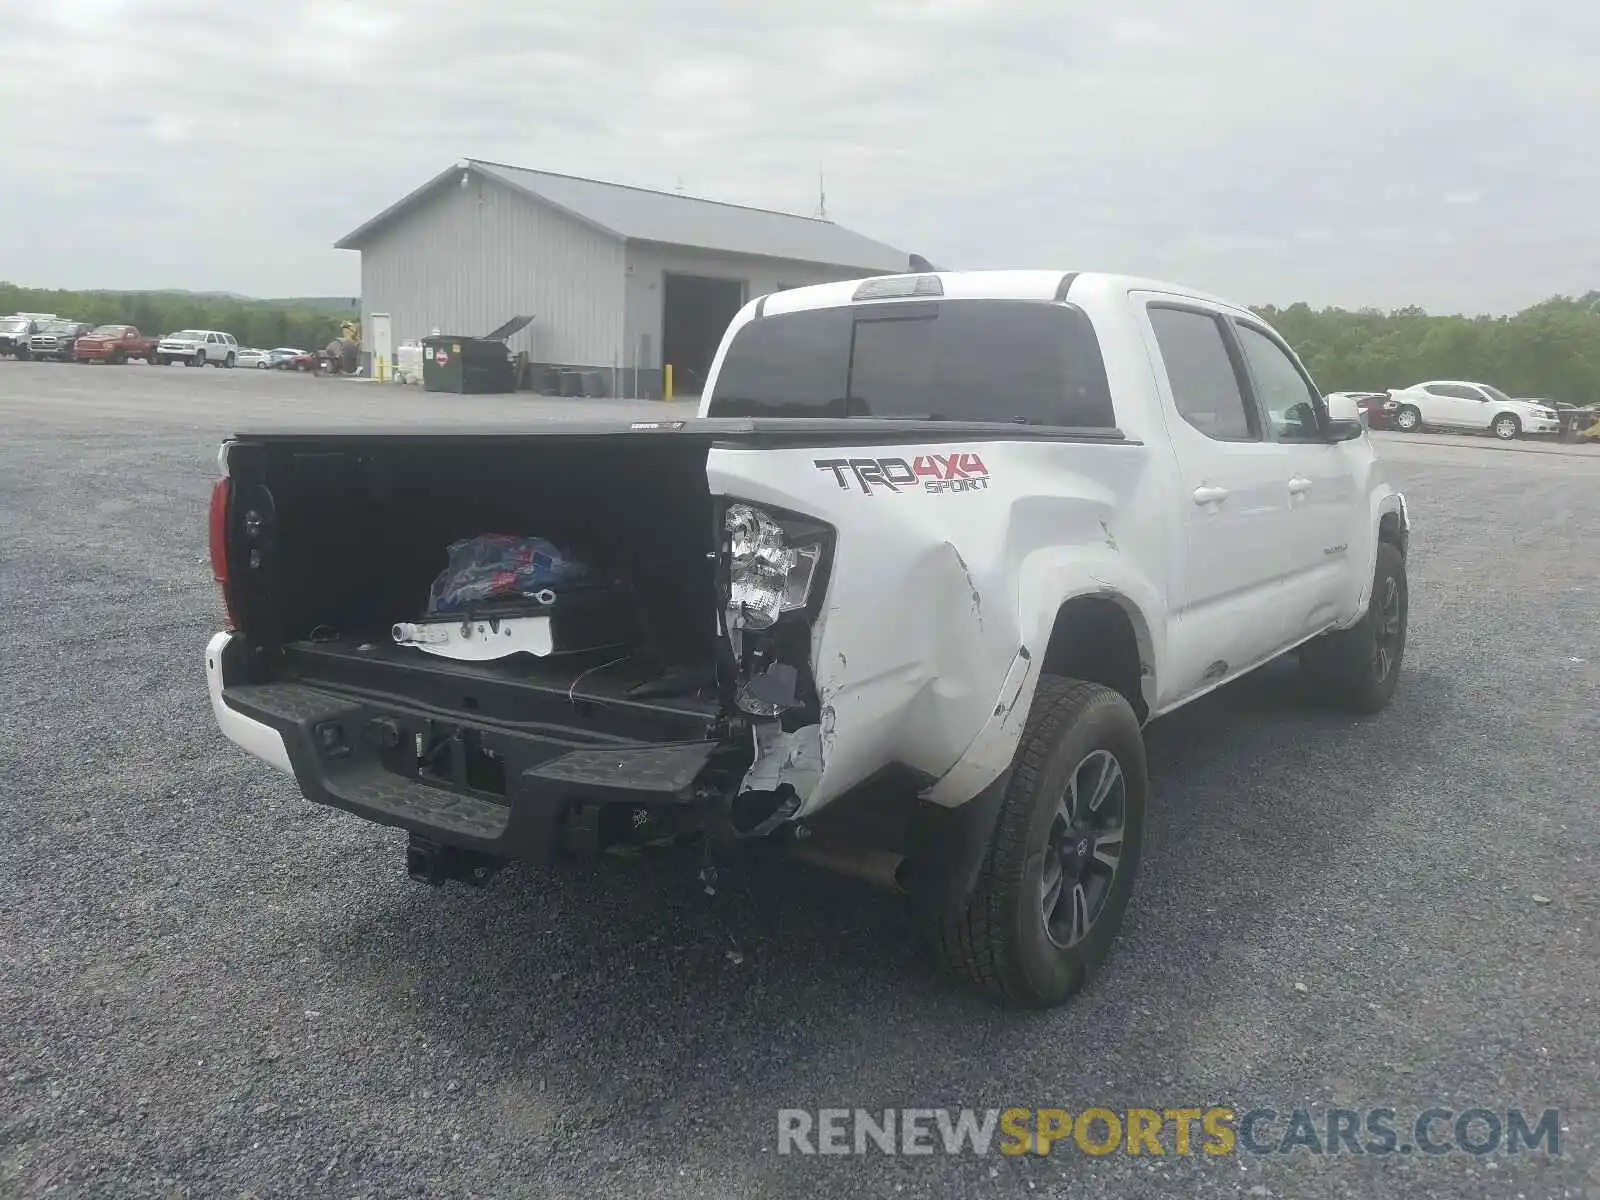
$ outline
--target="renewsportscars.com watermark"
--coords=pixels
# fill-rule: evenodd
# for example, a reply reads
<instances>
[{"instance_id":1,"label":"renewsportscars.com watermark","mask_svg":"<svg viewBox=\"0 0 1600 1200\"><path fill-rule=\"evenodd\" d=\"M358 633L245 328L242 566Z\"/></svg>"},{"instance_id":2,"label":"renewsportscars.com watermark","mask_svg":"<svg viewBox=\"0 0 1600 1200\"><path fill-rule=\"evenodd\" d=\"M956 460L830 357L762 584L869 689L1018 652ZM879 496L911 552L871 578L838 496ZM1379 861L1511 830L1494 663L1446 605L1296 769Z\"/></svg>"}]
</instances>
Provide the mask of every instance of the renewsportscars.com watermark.
<instances>
[{"instance_id":1,"label":"renewsportscars.com watermark","mask_svg":"<svg viewBox=\"0 0 1600 1200\"><path fill-rule=\"evenodd\" d=\"M1378 1155L1517 1154L1531 1152L1560 1156L1562 1127L1559 1109L1545 1109L1531 1117L1519 1109L1431 1107L1404 1118L1393 1108L1276 1111L1266 1107L1243 1110L1215 1107L1124 1108L1090 1107L1075 1112L1059 1108L955 1109L912 1108L875 1110L836 1108L778 1110L778 1154L823 1155L1046 1155L1060 1151L1100 1156L1115 1154L1225 1157L1241 1154Z\"/></svg>"}]
</instances>

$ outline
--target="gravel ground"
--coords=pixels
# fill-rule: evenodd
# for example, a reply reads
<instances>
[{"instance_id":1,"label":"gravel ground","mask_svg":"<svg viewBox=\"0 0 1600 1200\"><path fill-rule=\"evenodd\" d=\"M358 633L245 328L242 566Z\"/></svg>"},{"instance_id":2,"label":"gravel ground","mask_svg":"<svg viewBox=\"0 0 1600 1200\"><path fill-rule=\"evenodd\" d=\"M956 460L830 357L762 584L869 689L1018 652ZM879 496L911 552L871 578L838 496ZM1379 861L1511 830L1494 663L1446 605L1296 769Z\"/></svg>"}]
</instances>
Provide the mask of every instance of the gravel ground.
<instances>
[{"instance_id":1,"label":"gravel ground","mask_svg":"<svg viewBox=\"0 0 1600 1200\"><path fill-rule=\"evenodd\" d=\"M422 889L404 877L400 835L303 802L289 781L223 742L209 717L199 656L219 614L206 562L204 509L218 438L245 415L297 422L573 414L574 402L428 398L412 390L277 375L0 363L0 710L7 795L0 826L0 1196L371 1197L965 1195L1600 1197L1600 901L1597 897L1600 453L1514 454L1454 440L1379 439L1415 514L1412 635L1401 693L1385 718L1358 723L1297 707L1284 673L1267 671L1150 728L1154 805L1143 875L1124 937L1107 968L1075 1005L1043 1016L1011 1017L944 985L920 959L894 898L804 868L727 870L718 896L703 895L690 862L672 854L597 873L506 872L487 892ZM800 1158L776 1154L776 1110L787 1107L1205 1106L1273 1109L1484 1107L1563 1110L1562 1155L1090 1157L1069 1148L1048 1158Z\"/></svg>"}]
</instances>

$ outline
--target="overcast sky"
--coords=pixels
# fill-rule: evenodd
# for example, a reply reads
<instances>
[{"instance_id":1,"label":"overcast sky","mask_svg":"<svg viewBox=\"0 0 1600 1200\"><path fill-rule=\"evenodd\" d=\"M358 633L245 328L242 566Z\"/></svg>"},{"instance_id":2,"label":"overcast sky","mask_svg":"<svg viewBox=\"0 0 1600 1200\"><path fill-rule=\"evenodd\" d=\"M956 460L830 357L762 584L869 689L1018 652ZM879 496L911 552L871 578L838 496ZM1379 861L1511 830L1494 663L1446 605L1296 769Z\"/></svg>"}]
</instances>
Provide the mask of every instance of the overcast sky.
<instances>
[{"instance_id":1,"label":"overcast sky","mask_svg":"<svg viewBox=\"0 0 1600 1200\"><path fill-rule=\"evenodd\" d=\"M1600 6L1572 0L1465 5L1444 0L1340 0L1336 3L1200 0L1083 4L1067 0L813 0L792 4L682 0L331 0L273 5L233 0L5 0L0 64L0 278L35 286L212 288L261 295L356 293L359 259L332 242L460 157L480 158L770 207L812 213L821 169L833 220L949 267L1037 266L1133 271L1203 287L1249 303L1421 305L1435 311L1509 311L1549 295L1600 288Z\"/></svg>"}]
</instances>

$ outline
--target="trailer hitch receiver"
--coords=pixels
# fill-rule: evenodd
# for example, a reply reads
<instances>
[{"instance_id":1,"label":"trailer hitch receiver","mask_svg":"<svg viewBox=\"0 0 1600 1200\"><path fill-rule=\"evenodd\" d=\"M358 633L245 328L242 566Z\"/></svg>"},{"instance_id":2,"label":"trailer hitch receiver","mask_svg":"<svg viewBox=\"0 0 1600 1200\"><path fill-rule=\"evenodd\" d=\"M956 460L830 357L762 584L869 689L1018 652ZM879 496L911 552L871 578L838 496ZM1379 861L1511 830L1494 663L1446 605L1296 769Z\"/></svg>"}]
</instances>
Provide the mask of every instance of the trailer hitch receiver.
<instances>
[{"instance_id":1,"label":"trailer hitch receiver","mask_svg":"<svg viewBox=\"0 0 1600 1200\"><path fill-rule=\"evenodd\" d=\"M485 886L504 864L502 860L477 852L438 843L412 832L408 840L406 856L408 874L414 880L436 886L452 880L479 887Z\"/></svg>"}]
</instances>

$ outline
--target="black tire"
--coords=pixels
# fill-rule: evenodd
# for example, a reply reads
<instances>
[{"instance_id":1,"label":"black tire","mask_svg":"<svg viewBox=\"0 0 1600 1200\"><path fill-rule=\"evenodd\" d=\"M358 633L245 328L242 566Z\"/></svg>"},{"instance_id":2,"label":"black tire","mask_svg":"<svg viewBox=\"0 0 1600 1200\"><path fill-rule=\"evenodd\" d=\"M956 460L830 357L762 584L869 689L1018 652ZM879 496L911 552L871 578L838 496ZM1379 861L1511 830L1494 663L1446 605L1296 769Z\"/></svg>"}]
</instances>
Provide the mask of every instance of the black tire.
<instances>
[{"instance_id":1,"label":"black tire","mask_svg":"<svg viewBox=\"0 0 1600 1200\"><path fill-rule=\"evenodd\" d=\"M1504 441L1515 440L1521 433L1522 428L1518 417L1510 413L1501 413L1492 421L1490 427L1497 439Z\"/></svg>"},{"instance_id":2,"label":"black tire","mask_svg":"<svg viewBox=\"0 0 1600 1200\"><path fill-rule=\"evenodd\" d=\"M226 356L221 366L226 369L232 369L235 367L236 357L234 353L230 351Z\"/></svg>"},{"instance_id":3,"label":"black tire","mask_svg":"<svg viewBox=\"0 0 1600 1200\"><path fill-rule=\"evenodd\" d=\"M1409 610L1408 585L1405 560L1397 547L1380 541L1369 609L1356 626L1324 635L1302 647L1299 661L1317 698L1343 710L1360 715L1374 715L1388 706L1395 692L1404 656Z\"/></svg>"},{"instance_id":4,"label":"black tire","mask_svg":"<svg viewBox=\"0 0 1600 1200\"><path fill-rule=\"evenodd\" d=\"M1396 409L1393 415L1393 424L1395 429L1404 432L1422 432L1422 423L1420 410L1413 405L1405 404Z\"/></svg>"},{"instance_id":5,"label":"black tire","mask_svg":"<svg viewBox=\"0 0 1600 1200\"><path fill-rule=\"evenodd\" d=\"M1102 686L1048 675L1041 678L1015 758L1012 775L973 896L960 917L933 918L928 933L942 967L1012 1008L1046 1008L1062 1004L1078 992L1108 953L1120 927L1133 886L1141 852L1148 787L1145 751L1139 720L1123 696ZM1108 758L1121 773L1095 813L1087 812L1089 796L1079 800L1080 819L1109 821L1101 832L1068 832L1061 806L1099 776ZM1056 893L1069 909L1049 919L1049 868L1053 861L1059 882ZM1108 868L1104 857L1120 844L1120 852Z\"/></svg>"},{"instance_id":6,"label":"black tire","mask_svg":"<svg viewBox=\"0 0 1600 1200\"><path fill-rule=\"evenodd\" d=\"M109 358L109 362L114 365L120 365L124 363L126 359L124 352L119 349L111 352Z\"/></svg>"}]
</instances>

